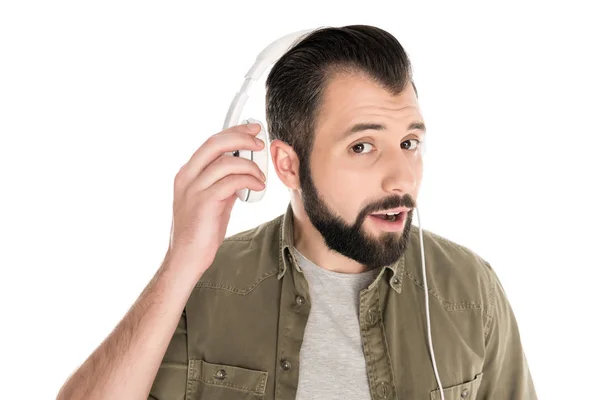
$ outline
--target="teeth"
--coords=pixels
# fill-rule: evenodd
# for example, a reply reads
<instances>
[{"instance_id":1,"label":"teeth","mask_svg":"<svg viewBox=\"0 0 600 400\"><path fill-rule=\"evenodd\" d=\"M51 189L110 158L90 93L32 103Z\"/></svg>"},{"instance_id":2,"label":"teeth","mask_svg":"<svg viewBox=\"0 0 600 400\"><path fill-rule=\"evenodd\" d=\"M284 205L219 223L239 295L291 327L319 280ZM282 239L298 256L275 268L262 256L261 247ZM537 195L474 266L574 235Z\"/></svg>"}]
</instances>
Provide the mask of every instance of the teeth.
<instances>
[{"instance_id":1,"label":"teeth","mask_svg":"<svg viewBox=\"0 0 600 400\"><path fill-rule=\"evenodd\" d=\"M390 216L394 215L398 215L400 213L398 212L394 213L386 213L386 215Z\"/></svg>"}]
</instances>

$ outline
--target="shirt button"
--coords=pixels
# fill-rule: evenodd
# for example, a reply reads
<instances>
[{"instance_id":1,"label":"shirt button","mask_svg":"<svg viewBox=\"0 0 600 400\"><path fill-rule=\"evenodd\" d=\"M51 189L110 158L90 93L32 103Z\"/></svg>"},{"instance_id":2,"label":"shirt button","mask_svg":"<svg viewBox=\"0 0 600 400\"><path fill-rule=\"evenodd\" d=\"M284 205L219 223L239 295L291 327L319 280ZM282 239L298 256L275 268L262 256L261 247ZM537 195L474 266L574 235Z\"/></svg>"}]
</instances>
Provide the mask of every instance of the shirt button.
<instances>
[{"instance_id":1,"label":"shirt button","mask_svg":"<svg viewBox=\"0 0 600 400\"><path fill-rule=\"evenodd\" d=\"M284 359L281 363L281 368L286 371L291 369L291 363L289 361L285 360Z\"/></svg>"},{"instance_id":2,"label":"shirt button","mask_svg":"<svg viewBox=\"0 0 600 400\"><path fill-rule=\"evenodd\" d=\"M464 389L461 393L461 398L467 398L468 394L469 394L469 390L468 389Z\"/></svg>"},{"instance_id":3,"label":"shirt button","mask_svg":"<svg viewBox=\"0 0 600 400\"><path fill-rule=\"evenodd\" d=\"M387 399L389 396L391 391L389 385L385 382L381 382L377 385L376 390L376 392L379 398L383 399Z\"/></svg>"},{"instance_id":4,"label":"shirt button","mask_svg":"<svg viewBox=\"0 0 600 400\"><path fill-rule=\"evenodd\" d=\"M221 380L225 379L226 375L227 375L225 370L221 369L217 371L214 376L216 379Z\"/></svg>"},{"instance_id":5,"label":"shirt button","mask_svg":"<svg viewBox=\"0 0 600 400\"><path fill-rule=\"evenodd\" d=\"M375 310L373 309L369 309L367 312L366 318L366 322L370 325L374 325L377 321L377 314Z\"/></svg>"},{"instance_id":6,"label":"shirt button","mask_svg":"<svg viewBox=\"0 0 600 400\"><path fill-rule=\"evenodd\" d=\"M298 305L302 305L306 302L305 301L304 297L303 297L299 295L297 296L296 297L296 304Z\"/></svg>"},{"instance_id":7,"label":"shirt button","mask_svg":"<svg viewBox=\"0 0 600 400\"><path fill-rule=\"evenodd\" d=\"M392 280L392 284L393 286L397 286L400 282L400 280L396 275Z\"/></svg>"}]
</instances>

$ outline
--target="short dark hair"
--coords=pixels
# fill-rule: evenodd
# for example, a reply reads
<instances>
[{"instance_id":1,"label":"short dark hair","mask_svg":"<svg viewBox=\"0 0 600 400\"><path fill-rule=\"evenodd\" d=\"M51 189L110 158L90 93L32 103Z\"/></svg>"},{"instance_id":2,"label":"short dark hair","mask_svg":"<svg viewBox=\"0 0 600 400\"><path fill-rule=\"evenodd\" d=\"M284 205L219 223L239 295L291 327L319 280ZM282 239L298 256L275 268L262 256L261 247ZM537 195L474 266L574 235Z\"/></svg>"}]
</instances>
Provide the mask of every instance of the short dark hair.
<instances>
[{"instance_id":1,"label":"short dark hair","mask_svg":"<svg viewBox=\"0 0 600 400\"><path fill-rule=\"evenodd\" d=\"M416 94L416 88L412 79L412 68L408 55L395 37L383 29L367 25L349 25L342 27L330 27L320 28L312 32L289 50L274 64L266 79L266 119L270 140L279 139L293 147L299 157L302 171L308 172L308 161L313 145L316 120L327 84L334 74L341 72L362 73L381 85L393 94L398 94L404 89L407 83L411 82Z\"/></svg>"}]
</instances>

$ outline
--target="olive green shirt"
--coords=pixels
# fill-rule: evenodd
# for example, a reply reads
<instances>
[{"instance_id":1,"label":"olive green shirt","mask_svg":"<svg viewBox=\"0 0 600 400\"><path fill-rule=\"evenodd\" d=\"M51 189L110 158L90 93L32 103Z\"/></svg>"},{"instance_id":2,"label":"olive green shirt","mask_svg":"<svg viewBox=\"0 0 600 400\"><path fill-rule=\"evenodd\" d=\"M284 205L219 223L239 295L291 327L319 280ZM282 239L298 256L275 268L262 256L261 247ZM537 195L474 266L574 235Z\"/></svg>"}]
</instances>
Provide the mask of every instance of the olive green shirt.
<instances>
[{"instance_id":1,"label":"olive green shirt","mask_svg":"<svg viewBox=\"0 0 600 400\"><path fill-rule=\"evenodd\" d=\"M289 205L287 211L273 220L226 238L220 247L213 263L197 283L189 298L154 381L149 398L158 400L253 399L294 400L297 392L301 347L311 306L308 283L293 254L293 215ZM436 362L445 399L498 400L538 399L522 346L516 319L500 281L489 263L467 248L423 229L432 336ZM359 293L359 323L371 399L441 399L430 355L418 226L411 226L410 242L404 254L395 264L382 268L371 284ZM336 371L331 370L327 378L333 382L336 378Z\"/></svg>"}]
</instances>

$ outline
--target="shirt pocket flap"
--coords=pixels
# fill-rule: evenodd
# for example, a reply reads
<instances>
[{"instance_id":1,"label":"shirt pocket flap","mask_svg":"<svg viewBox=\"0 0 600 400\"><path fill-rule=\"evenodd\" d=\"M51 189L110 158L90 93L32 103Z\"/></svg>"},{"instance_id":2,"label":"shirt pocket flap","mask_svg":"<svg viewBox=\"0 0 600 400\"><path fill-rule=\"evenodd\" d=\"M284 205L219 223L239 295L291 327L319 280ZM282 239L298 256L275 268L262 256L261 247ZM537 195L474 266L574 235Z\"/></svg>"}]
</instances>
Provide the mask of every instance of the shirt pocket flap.
<instances>
[{"instance_id":1,"label":"shirt pocket flap","mask_svg":"<svg viewBox=\"0 0 600 400\"><path fill-rule=\"evenodd\" d=\"M473 380L457 385L447 387L443 388L444 400L475 400L477 392L481 383L483 373L479 373ZM430 396L431 400L440 400L442 399L439 388L435 390L430 392Z\"/></svg>"},{"instance_id":2,"label":"shirt pocket flap","mask_svg":"<svg viewBox=\"0 0 600 400\"><path fill-rule=\"evenodd\" d=\"M225 387L238 390L255 393L259 395L264 395L265 393L268 374L266 371L254 370L231 365L210 363L203 360L195 360L200 363L199 373L199 380L206 384L211 385Z\"/></svg>"}]
</instances>

